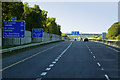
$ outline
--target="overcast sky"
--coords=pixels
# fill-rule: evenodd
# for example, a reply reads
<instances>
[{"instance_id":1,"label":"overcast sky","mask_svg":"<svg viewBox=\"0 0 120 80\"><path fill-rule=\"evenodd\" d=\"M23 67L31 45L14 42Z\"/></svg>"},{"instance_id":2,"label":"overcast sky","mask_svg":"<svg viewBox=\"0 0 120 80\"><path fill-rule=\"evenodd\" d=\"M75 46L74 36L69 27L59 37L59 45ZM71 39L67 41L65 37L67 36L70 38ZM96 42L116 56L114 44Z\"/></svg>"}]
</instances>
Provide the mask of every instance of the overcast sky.
<instances>
[{"instance_id":1,"label":"overcast sky","mask_svg":"<svg viewBox=\"0 0 120 80\"><path fill-rule=\"evenodd\" d=\"M107 31L112 24L118 21L118 3L116 2L28 2L29 4L29 6L34 6L34 4L35 4L39 5L42 10L44 10L48 11L48 17L54 17L56 18L56 22L61 25L61 31L64 33L71 33L71 31L79 31L83 33L98 33L107 32Z\"/></svg>"}]
</instances>

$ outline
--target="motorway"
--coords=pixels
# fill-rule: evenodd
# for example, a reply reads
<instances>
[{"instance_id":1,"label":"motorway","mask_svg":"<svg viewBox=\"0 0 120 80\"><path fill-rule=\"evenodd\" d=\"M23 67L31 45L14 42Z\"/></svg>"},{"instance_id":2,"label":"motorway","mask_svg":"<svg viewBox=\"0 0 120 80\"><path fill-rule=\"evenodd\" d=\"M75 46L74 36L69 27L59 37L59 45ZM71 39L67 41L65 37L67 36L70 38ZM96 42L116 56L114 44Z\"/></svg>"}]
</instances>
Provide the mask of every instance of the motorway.
<instances>
[{"instance_id":1,"label":"motorway","mask_svg":"<svg viewBox=\"0 0 120 80\"><path fill-rule=\"evenodd\" d=\"M120 77L119 76L119 65L118 58L120 54L118 53L120 52L115 49L114 49L102 44L94 42L90 42L74 41L61 41L63 42L59 42L50 44L32 49L17 53L16 55L11 56L3 58L2 62L3 66L2 65L3 69L1 70L2 72L2 77L5 78L25 78L25 80L27 80L27 78L29 78L28 80L32 79L37 80L80 80L120 80L116 78Z\"/></svg>"}]
</instances>

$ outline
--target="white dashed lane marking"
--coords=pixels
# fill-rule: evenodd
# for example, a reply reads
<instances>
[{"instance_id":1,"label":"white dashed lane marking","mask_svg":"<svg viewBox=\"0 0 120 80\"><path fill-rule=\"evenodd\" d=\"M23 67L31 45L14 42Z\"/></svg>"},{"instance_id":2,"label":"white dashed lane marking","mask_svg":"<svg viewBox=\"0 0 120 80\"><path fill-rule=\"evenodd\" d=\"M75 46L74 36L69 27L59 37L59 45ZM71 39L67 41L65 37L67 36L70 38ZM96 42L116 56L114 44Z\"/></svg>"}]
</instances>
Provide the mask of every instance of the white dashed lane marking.
<instances>
[{"instance_id":1,"label":"white dashed lane marking","mask_svg":"<svg viewBox=\"0 0 120 80\"><path fill-rule=\"evenodd\" d=\"M58 61L58 59L55 59L55 61Z\"/></svg>"},{"instance_id":2,"label":"white dashed lane marking","mask_svg":"<svg viewBox=\"0 0 120 80\"><path fill-rule=\"evenodd\" d=\"M41 75L42 76L46 75L48 73L46 72L42 72Z\"/></svg>"},{"instance_id":3,"label":"white dashed lane marking","mask_svg":"<svg viewBox=\"0 0 120 80\"><path fill-rule=\"evenodd\" d=\"M86 45L88 49L90 48Z\"/></svg>"},{"instance_id":4,"label":"white dashed lane marking","mask_svg":"<svg viewBox=\"0 0 120 80\"><path fill-rule=\"evenodd\" d=\"M54 65L55 64L50 64L49 67L53 67Z\"/></svg>"},{"instance_id":5,"label":"white dashed lane marking","mask_svg":"<svg viewBox=\"0 0 120 80\"><path fill-rule=\"evenodd\" d=\"M43 77L44 76L47 74L47 70L48 71L52 69L50 68L53 67L60 58L61 56L62 58L62 56L68 49L72 44L72 41L69 46L56 58L55 61L52 62L52 64L50 64L48 68L44 69L46 70L46 72L43 72L41 74L41 78L37 78L36 80L40 80L39 79L41 80Z\"/></svg>"},{"instance_id":6,"label":"white dashed lane marking","mask_svg":"<svg viewBox=\"0 0 120 80\"><path fill-rule=\"evenodd\" d=\"M57 62L54 62L56 61L52 62L54 64Z\"/></svg>"},{"instance_id":7,"label":"white dashed lane marking","mask_svg":"<svg viewBox=\"0 0 120 80\"><path fill-rule=\"evenodd\" d=\"M59 56L55 59L60 59L60 56Z\"/></svg>"},{"instance_id":8,"label":"white dashed lane marking","mask_svg":"<svg viewBox=\"0 0 120 80\"><path fill-rule=\"evenodd\" d=\"M104 70L102 67L101 70Z\"/></svg>"},{"instance_id":9,"label":"white dashed lane marking","mask_svg":"<svg viewBox=\"0 0 120 80\"><path fill-rule=\"evenodd\" d=\"M94 59L97 57L93 54L94 53L90 51L92 50L86 45L91 53L92 54ZM107 80L111 80L110 79L106 73L105 75L104 75ZM108 47L109 48L117 52L120 52L118 50ZM98 61L97 64L100 68L101 66L101 65ZM101 68L102 72L104 69L105 68Z\"/></svg>"},{"instance_id":10,"label":"white dashed lane marking","mask_svg":"<svg viewBox=\"0 0 120 80\"><path fill-rule=\"evenodd\" d=\"M46 68L47 72L48 71L52 68Z\"/></svg>"},{"instance_id":11,"label":"white dashed lane marking","mask_svg":"<svg viewBox=\"0 0 120 80\"><path fill-rule=\"evenodd\" d=\"M94 55L93 58L96 58Z\"/></svg>"},{"instance_id":12,"label":"white dashed lane marking","mask_svg":"<svg viewBox=\"0 0 120 80\"><path fill-rule=\"evenodd\" d=\"M63 56L59 55L59 58Z\"/></svg>"},{"instance_id":13,"label":"white dashed lane marking","mask_svg":"<svg viewBox=\"0 0 120 80\"><path fill-rule=\"evenodd\" d=\"M99 62L97 62L98 66L101 66Z\"/></svg>"},{"instance_id":14,"label":"white dashed lane marking","mask_svg":"<svg viewBox=\"0 0 120 80\"><path fill-rule=\"evenodd\" d=\"M89 51L91 51L90 48Z\"/></svg>"},{"instance_id":15,"label":"white dashed lane marking","mask_svg":"<svg viewBox=\"0 0 120 80\"><path fill-rule=\"evenodd\" d=\"M109 80L110 80L110 79L106 73L105 75L106 79Z\"/></svg>"},{"instance_id":16,"label":"white dashed lane marking","mask_svg":"<svg viewBox=\"0 0 120 80\"><path fill-rule=\"evenodd\" d=\"M42 80L42 78L38 78L35 80Z\"/></svg>"}]
</instances>

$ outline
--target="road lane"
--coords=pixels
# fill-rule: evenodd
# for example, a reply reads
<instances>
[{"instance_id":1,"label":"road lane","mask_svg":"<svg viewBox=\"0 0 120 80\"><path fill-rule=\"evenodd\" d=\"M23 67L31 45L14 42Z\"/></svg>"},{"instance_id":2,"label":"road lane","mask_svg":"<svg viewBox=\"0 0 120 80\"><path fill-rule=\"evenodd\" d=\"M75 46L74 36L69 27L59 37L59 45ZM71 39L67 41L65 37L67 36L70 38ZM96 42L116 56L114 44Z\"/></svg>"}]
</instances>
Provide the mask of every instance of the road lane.
<instances>
[{"instance_id":1,"label":"road lane","mask_svg":"<svg viewBox=\"0 0 120 80\"><path fill-rule=\"evenodd\" d=\"M120 54L116 51L111 49L104 45L99 43L92 42L88 42L88 43L85 44L88 45L93 53L94 53L96 57L96 61L100 62L103 68L104 68L104 72L110 76L112 78L116 78L120 75L118 75L119 68L119 64L118 66L119 62L118 62Z\"/></svg>"},{"instance_id":2,"label":"road lane","mask_svg":"<svg viewBox=\"0 0 120 80\"><path fill-rule=\"evenodd\" d=\"M118 53L113 50L106 47L100 44L92 42L71 41L70 41L66 41L64 42L56 43L48 45L38 48L34 50L26 51L24 53L28 54L29 51L31 55L36 53L37 52L50 47L54 46L56 47L52 48L42 53L27 60L3 71L3 78L38 78L36 79L43 78L98 78L104 78L101 80L108 80L112 78L117 78L118 76L118 71L117 73L118 67ZM6 60L4 58L4 60L3 64L6 65L7 65L9 61L6 61L8 60L13 58L6 58ZM20 54L16 56L18 57L20 56ZM23 55L21 55L21 56L25 56ZM56 45L57 45L59 46L55 46Z\"/></svg>"},{"instance_id":3,"label":"road lane","mask_svg":"<svg viewBox=\"0 0 120 80\"><path fill-rule=\"evenodd\" d=\"M63 48L66 48L69 44L71 42L60 42L60 46L59 44L58 47L53 47L55 48L50 49L47 51L39 54L39 55L32 57L32 58L25 61L14 66L7 69L3 71L3 78L22 78L20 77L25 78L34 78L39 77L40 73L44 70L44 68L48 66L48 64L50 64L53 59L59 54L61 54L59 53L65 49ZM35 54L34 51L31 51L31 52ZM6 65L5 63L7 62L3 62L4 65ZM41 46L39 49L41 50ZM51 45L48 46L51 47ZM25 53L28 54L30 53ZM56 43L55 45L57 45ZM5 59L4 61L6 61Z\"/></svg>"},{"instance_id":4,"label":"road lane","mask_svg":"<svg viewBox=\"0 0 120 80\"><path fill-rule=\"evenodd\" d=\"M47 49L61 44L61 42L56 42L58 43L49 44L44 46L36 47L38 48L33 48L29 50L24 51L20 52L22 51L18 52L16 52L18 53L9 57L6 57L2 59L3 64L2 65L3 68L10 65L22 60L31 56L37 53Z\"/></svg>"},{"instance_id":5,"label":"road lane","mask_svg":"<svg viewBox=\"0 0 120 80\"><path fill-rule=\"evenodd\" d=\"M97 65L92 56L90 51L89 50L86 46L84 42L82 42L74 41L72 45L71 46L62 57L58 62L58 63L55 64L54 68L50 70L46 76L43 78L105 78L104 75L104 74Z\"/></svg>"}]
</instances>

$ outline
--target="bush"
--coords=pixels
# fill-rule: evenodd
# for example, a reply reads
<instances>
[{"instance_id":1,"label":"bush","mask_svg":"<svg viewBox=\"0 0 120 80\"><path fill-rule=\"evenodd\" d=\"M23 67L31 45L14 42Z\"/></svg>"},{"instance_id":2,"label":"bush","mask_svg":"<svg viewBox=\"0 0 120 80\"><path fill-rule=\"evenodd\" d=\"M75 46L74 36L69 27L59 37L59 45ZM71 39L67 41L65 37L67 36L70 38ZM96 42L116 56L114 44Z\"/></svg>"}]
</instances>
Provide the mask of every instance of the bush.
<instances>
[{"instance_id":1,"label":"bush","mask_svg":"<svg viewBox=\"0 0 120 80\"><path fill-rule=\"evenodd\" d=\"M102 40L102 35L97 38L97 39Z\"/></svg>"},{"instance_id":2,"label":"bush","mask_svg":"<svg viewBox=\"0 0 120 80\"><path fill-rule=\"evenodd\" d=\"M118 40L120 40L120 34L115 38Z\"/></svg>"},{"instance_id":3,"label":"bush","mask_svg":"<svg viewBox=\"0 0 120 80\"><path fill-rule=\"evenodd\" d=\"M116 39L117 36L120 35L120 22L117 22L113 24L108 30L107 38L110 39Z\"/></svg>"}]
</instances>

